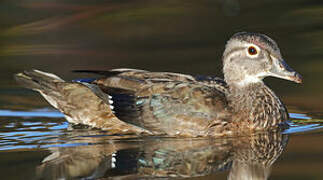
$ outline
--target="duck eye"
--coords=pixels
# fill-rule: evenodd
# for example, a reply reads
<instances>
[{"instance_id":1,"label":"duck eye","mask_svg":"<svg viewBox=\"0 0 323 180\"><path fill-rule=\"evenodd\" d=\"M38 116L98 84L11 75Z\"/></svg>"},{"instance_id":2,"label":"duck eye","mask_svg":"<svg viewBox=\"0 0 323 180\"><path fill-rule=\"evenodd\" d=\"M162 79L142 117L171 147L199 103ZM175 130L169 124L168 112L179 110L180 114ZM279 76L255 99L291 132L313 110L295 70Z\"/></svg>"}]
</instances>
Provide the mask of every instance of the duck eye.
<instances>
[{"instance_id":1,"label":"duck eye","mask_svg":"<svg viewBox=\"0 0 323 180\"><path fill-rule=\"evenodd\" d=\"M251 55L256 55L257 53L257 51L255 47L251 46L248 48L248 53Z\"/></svg>"}]
</instances>

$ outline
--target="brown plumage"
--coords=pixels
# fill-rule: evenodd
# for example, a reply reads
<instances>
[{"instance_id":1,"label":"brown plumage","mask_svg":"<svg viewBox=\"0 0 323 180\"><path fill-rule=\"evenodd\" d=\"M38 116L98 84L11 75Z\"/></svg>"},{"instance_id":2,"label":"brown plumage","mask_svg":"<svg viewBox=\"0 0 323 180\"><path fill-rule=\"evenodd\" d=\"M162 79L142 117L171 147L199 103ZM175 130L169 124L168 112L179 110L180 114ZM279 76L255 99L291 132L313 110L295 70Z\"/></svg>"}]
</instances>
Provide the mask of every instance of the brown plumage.
<instances>
[{"instance_id":1,"label":"brown plumage","mask_svg":"<svg viewBox=\"0 0 323 180\"><path fill-rule=\"evenodd\" d=\"M253 33L237 33L228 41L223 57L224 71L224 80L210 76L195 76L165 72L154 72L132 69L115 69L108 71L80 71L78 72L97 73L105 77L92 80L81 80L73 82L65 82L55 75L35 70L27 71L16 75L16 79L24 84L25 86L40 92L53 106L65 114L69 122L85 124L110 131L111 133L124 134L129 133L153 135L182 136L196 137L201 136L219 136L268 129L274 127L288 119L288 112L278 97L262 81L263 77L273 76L301 83L301 76L290 68L282 59L278 46L274 41L265 35Z\"/></svg>"}]
</instances>

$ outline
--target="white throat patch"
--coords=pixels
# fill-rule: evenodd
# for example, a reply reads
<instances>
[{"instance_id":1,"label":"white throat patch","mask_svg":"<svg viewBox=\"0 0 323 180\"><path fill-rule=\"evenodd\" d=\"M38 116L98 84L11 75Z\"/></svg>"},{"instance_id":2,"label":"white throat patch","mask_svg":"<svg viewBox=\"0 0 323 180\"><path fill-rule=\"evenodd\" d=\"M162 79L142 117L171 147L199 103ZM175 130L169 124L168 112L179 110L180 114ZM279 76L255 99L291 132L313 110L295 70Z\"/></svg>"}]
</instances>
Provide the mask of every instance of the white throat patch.
<instances>
[{"instance_id":1,"label":"white throat patch","mask_svg":"<svg viewBox=\"0 0 323 180\"><path fill-rule=\"evenodd\" d=\"M254 76L246 76L243 80L237 83L238 85L242 87L247 85L249 84L262 82L262 79L259 78Z\"/></svg>"},{"instance_id":2,"label":"white throat patch","mask_svg":"<svg viewBox=\"0 0 323 180\"><path fill-rule=\"evenodd\" d=\"M246 75L244 79L237 83L238 85L242 87L250 84L262 82L263 78L268 74L264 72L262 73L260 73L255 76Z\"/></svg>"}]
</instances>

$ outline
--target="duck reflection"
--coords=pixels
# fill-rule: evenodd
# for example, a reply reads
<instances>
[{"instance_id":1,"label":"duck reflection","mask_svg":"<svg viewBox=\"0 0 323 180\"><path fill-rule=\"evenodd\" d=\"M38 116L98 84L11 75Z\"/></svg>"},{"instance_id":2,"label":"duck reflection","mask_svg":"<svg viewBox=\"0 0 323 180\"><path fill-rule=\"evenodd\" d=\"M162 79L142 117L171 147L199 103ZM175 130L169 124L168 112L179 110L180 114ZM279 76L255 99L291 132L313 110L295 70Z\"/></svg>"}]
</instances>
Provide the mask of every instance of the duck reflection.
<instances>
[{"instance_id":1,"label":"duck reflection","mask_svg":"<svg viewBox=\"0 0 323 180\"><path fill-rule=\"evenodd\" d=\"M89 179L101 178L116 179L130 179L160 177L182 177L191 177L204 176L221 171L229 171L228 179L267 179L270 174L270 170L272 165L281 154L287 144L288 137L280 132L261 132L263 133L254 134L243 137L236 137L217 139L189 139L157 138L139 139L128 137L115 137L108 136L94 137L81 135L85 138L72 143L85 143L93 145L85 145L69 147L60 147L50 148L51 154L44 159L37 169L38 179L72 179L76 178ZM78 133L73 135L80 137Z\"/></svg>"}]
</instances>

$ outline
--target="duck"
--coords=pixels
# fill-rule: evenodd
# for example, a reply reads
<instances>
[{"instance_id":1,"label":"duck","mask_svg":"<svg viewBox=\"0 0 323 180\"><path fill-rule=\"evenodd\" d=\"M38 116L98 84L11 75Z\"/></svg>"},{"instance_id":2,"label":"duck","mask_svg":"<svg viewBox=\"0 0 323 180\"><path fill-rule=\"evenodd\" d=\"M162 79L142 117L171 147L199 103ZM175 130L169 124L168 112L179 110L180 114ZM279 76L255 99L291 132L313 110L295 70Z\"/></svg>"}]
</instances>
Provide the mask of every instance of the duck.
<instances>
[{"instance_id":1,"label":"duck","mask_svg":"<svg viewBox=\"0 0 323 180\"><path fill-rule=\"evenodd\" d=\"M80 73L94 73L101 76L97 78L81 79L68 82L54 74L34 69L15 74L16 81L25 87L37 91L55 108L64 114L68 122L75 124L81 124L104 130L112 134L126 134L179 137L212 137L232 135L273 129L287 123L289 117L287 109L278 96L263 82L264 78L270 76L295 82L302 83L302 76L287 65L283 58L276 42L265 34L248 32L237 32L227 41L222 58L224 79L214 76L191 75L169 72L152 72L144 70L123 68L107 70L76 70Z\"/></svg>"}]
</instances>

